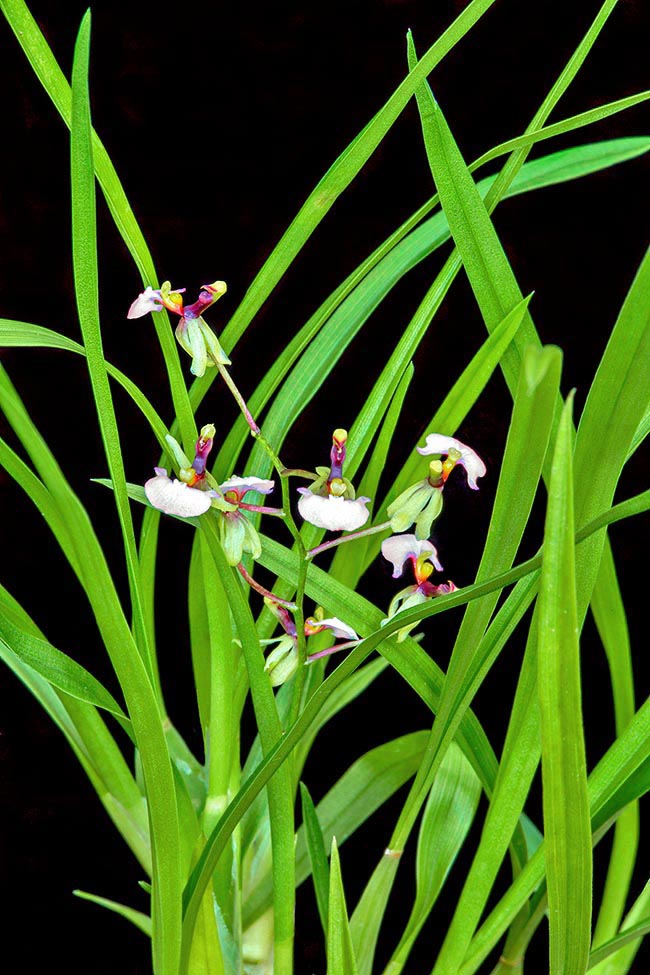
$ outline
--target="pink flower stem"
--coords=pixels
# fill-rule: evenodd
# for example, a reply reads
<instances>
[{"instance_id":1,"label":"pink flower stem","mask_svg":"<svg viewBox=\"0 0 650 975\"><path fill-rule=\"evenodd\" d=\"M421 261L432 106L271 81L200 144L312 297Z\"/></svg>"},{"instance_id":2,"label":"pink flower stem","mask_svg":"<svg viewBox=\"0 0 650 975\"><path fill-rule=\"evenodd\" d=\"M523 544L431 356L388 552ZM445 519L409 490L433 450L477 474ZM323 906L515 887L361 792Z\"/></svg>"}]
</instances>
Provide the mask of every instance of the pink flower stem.
<instances>
[{"instance_id":1,"label":"pink flower stem","mask_svg":"<svg viewBox=\"0 0 650 975\"><path fill-rule=\"evenodd\" d=\"M282 517L286 517L284 510L276 507L256 505L243 502L239 502L238 507L254 512Z\"/></svg>"},{"instance_id":2,"label":"pink flower stem","mask_svg":"<svg viewBox=\"0 0 650 975\"><path fill-rule=\"evenodd\" d=\"M260 430L248 408L246 403L243 397L227 369L223 364L217 362L217 367L221 375L237 403L252 432L255 436L259 435Z\"/></svg>"},{"instance_id":3,"label":"pink flower stem","mask_svg":"<svg viewBox=\"0 0 650 975\"><path fill-rule=\"evenodd\" d=\"M237 569L250 587L263 596L272 600L276 603L285 607L290 610L295 611L296 607L295 603L282 599L269 590L257 583L248 572L242 563L238 563Z\"/></svg>"},{"instance_id":4,"label":"pink flower stem","mask_svg":"<svg viewBox=\"0 0 650 975\"><path fill-rule=\"evenodd\" d=\"M334 645L326 649L310 655L306 659L306 664L309 664L317 659L325 657L342 650L357 646L362 641L358 640L354 640Z\"/></svg>"},{"instance_id":5,"label":"pink flower stem","mask_svg":"<svg viewBox=\"0 0 650 975\"><path fill-rule=\"evenodd\" d=\"M389 520L378 525L342 536L334 540L326 542L308 551L305 557L307 559L312 559L322 552L356 539L369 536L389 529L391 524Z\"/></svg>"}]
</instances>

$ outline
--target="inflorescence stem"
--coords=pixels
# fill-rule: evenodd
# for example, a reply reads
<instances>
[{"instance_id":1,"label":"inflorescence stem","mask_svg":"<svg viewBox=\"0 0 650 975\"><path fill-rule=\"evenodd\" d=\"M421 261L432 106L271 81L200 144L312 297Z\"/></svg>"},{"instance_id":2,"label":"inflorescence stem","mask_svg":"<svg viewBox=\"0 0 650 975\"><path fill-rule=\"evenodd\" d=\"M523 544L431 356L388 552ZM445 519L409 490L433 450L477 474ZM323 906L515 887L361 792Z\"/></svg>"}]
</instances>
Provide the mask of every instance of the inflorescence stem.
<instances>
[{"instance_id":1,"label":"inflorescence stem","mask_svg":"<svg viewBox=\"0 0 650 975\"><path fill-rule=\"evenodd\" d=\"M305 557L306 560L311 560L317 555L323 552L340 545L360 538L369 536L386 530L391 527L391 521L386 521L370 528L343 535L338 538L324 543L306 552Z\"/></svg>"},{"instance_id":2,"label":"inflorescence stem","mask_svg":"<svg viewBox=\"0 0 650 975\"><path fill-rule=\"evenodd\" d=\"M223 379L236 401L244 417L252 432L256 437L261 431L248 408L244 399L228 370L223 364L217 362L217 367Z\"/></svg>"},{"instance_id":3,"label":"inflorescence stem","mask_svg":"<svg viewBox=\"0 0 650 975\"><path fill-rule=\"evenodd\" d=\"M264 587L254 579L241 562L236 567L248 585L264 597L268 598L292 611L296 610L296 604L290 601L282 599L272 592Z\"/></svg>"},{"instance_id":4,"label":"inflorescence stem","mask_svg":"<svg viewBox=\"0 0 650 975\"><path fill-rule=\"evenodd\" d=\"M323 650L310 655L307 657L305 663L308 664L316 660L330 655L341 650L352 648L357 646L362 641L356 640L352 640L332 646Z\"/></svg>"},{"instance_id":5,"label":"inflorescence stem","mask_svg":"<svg viewBox=\"0 0 650 975\"><path fill-rule=\"evenodd\" d=\"M294 723L300 713L301 701L305 678L305 670L303 665L306 661L306 640L304 632L304 612L303 605L307 572L306 551L301 534L291 513L288 478L291 471L285 467L261 431L248 408L245 400L224 364L217 363L217 367L223 379L236 401L254 437L258 440L270 459L280 479L284 513L287 525L298 550L298 575L296 588L295 603L287 602L256 583L241 563L237 566L242 576L251 587L263 595L292 610L295 618L297 638L299 666L296 675L288 724ZM307 474L312 480L314 475Z\"/></svg>"}]
</instances>

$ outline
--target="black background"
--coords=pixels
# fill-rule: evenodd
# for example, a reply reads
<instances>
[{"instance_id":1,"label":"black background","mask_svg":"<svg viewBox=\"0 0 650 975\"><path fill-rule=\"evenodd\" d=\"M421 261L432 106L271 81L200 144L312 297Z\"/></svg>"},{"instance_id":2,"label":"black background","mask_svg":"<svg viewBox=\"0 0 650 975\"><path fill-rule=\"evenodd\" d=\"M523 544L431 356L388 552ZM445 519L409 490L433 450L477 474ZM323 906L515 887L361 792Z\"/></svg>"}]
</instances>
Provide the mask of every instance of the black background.
<instances>
[{"instance_id":1,"label":"black background","mask_svg":"<svg viewBox=\"0 0 650 975\"><path fill-rule=\"evenodd\" d=\"M405 73L405 31L410 26L422 54L466 3L375 0L320 5L185 3L169 14L150 0L94 4L91 85L94 123L111 155L161 274L192 292L204 281L225 278L230 290L209 317L215 328L225 323L269 252L321 175L385 101ZM16 945L26 973L54 965L75 973L145 973L150 968L146 940L122 921L70 896L76 886L147 909L138 867L121 843L66 745L24 689L4 669L0 674L0 848L6 931L3 952ZM576 387L579 412L613 322L647 243L649 161L644 157L611 171L504 203L495 221L524 293L534 290L533 315L542 338L565 351L563 391ZM34 76L8 27L0 23L3 117L1 239L3 316L42 324L78 339L71 274L67 131ZM598 9L595 1L522 3L501 0L436 71L431 83L467 160L523 130ZM415 107L411 105L309 243L236 351L233 370L245 393L252 390L277 350L339 282L432 192ZM84 363L62 353L9 349L1 359L93 517L114 565L120 556L112 500L88 480L105 472ZM113 687L109 670L75 581L30 503L1 472L3 582L21 599L50 638ZM442 260L439 254L409 274L365 327L330 381L301 419L282 453L286 464L310 467L325 462L331 428L350 424L383 360L414 311ZM447 572L459 584L470 583L482 547L510 408L503 381L496 377L458 434L486 457L489 473L478 495L450 483L439 541ZM124 313L141 284L102 202L99 207L101 308L107 357L137 379L164 417L170 416L162 364L148 319L127 323ZM359 753L389 738L427 725L430 716L400 680L386 673L362 702L334 720L317 747L305 777L316 800ZM650 22L647 4L622 1L553 121L648 87L647 50ZM459 278L420 351L404 421L408 445L484 336L484 329L466 282ZM188 534L170 523L161 543L167 599L161 601L161 663L171 714L194 748L201 739L192 705L183 570ZM612 532L630 618L642 699L648 688L641 600L647 518ZM592 765L614 736L606 666L592 623L587 622L583 646L588 756ZM401 795L343 851L343 868L352 906L387 839ZM521 649L513 645L479 694L476 709L499 750ZM30 5L67 75L84 4L40 2ZM118 394L128 477L142 483L158 453L149 430ZM311 891L299 895L297 975L325 970ZM648 133L648 110L643 106L550 145L546 151L601 138ZM224 391L214 386L199 420L227 429L235 413ZM444 907L407 971L426 972L447 917ZM456 621L441 618L427 644L445 667ZM621 481L620 498L648 486L642 451ZM370 572L371 595L384 605L392 592L384 566ZM403 895L380 953L390 950L400 929ZM402 869L406 896L413 864L407 855ZM540 536L530 533L521 556L533 553ZM545 968L543 936L534 955ZM601 880L604 855L599 852L595 871Z\"/></svg>"}]
</instances>

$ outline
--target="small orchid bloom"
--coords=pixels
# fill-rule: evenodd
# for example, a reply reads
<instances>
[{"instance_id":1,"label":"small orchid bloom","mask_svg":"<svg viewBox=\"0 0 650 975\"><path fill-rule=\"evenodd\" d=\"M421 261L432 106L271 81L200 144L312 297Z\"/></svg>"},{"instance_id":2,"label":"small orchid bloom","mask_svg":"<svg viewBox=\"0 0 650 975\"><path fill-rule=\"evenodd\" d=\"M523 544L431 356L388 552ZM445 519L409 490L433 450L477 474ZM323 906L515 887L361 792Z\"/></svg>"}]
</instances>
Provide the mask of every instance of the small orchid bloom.
<instances>
[{"instance_id":1,"label":"small orchid bloom","mask_svg":"<svg viewBox=\"0 0 650 975\"><path fill-rule=\"evenodd\" d=\"M156 475L148 480L144 486L145 494L152 506L166 513L185 518L196 517L208 511L212 503L212 492L207 492L193 487L183 481L170 478L167 473L166 469L155 467Z\"/></svg>"},{"instance_id":2,"label":"small orchid bloom","mask_svg":"<svg viewBox=\"0 0 650 975\"><path fill-rule=\"evenodd\" d=\"M359 638L355 630L336 617L328 618L308 617L305 621L305 635L311 636L321 632L326 629L330 631L334 637L348 641L358 641Z\"/></svg>"},{"instance_id":3,"label":"small orchid bloom","mask_svg":"<svg viewBox=\"0 0 650 975\"><path fill-rule=\"evenodd\" d=\"M442 476L444 484L453 469L457 464L465 469L469 487L473 490L478 490L477 478L485 476L486 472L486 465L474 450L455 438L437 434L429 434L426 438L424 447L418 447L417 451L422 455L446 455L446 459L442 465Z\"/></svg>"},{"instance_id":4,"label":"small orchid bloom","mask_svg":"<svg viewBox=\"0 0 650 975\"><path fill-rule=\"evenodd\" d=\"M381 547L382 554L386 560L393 564L393 578L397 578L402 575L405 562L410 560L418 583L424 581L431 573L434 567L439 571L443 571L443 567L439 560L436 548L429 540L419 540L412 533L402 535L394 535L383 541ZM427 562L433 563L427 566Z\"/></svg>"},{"instance_id":5,"label":"small orchid bloom","mask_svg":"<svg viewBox=\"0 0 650 975\"><path fill-rule=\"evenodd\" d=\"M486 471L485 464L473 450L454 438L436 434L429 434L426 439L425 447L416 449L420 454L427 455L434 454L439 455L430 461L428 476L412 485L403 492L388 506L387 511L392 530L396 532L404 532L415 524L415 533L418 539L426 539L430 535L433 522L441 513L443 505L443 490L448 477L455 466L459 465L465 468L470 489L478 490L476 479L485 475Z\"/></svg>"},{"instance_id":6,"label":"small orchid bloom","mask_svg":"<svg viewBox=\"0 0 650 975\"><path fill-rule=\"evenodd\" d=\"M342 474L346 451L347 431L339 428L333 432L333 440L330 455L330 468L320 467L316 468L318 476L309 488L298 488L301 497L298 503L298 509L303 519L316 526L331 531L353 531L362 527L368 519L370 514L365 505L372 499L365 497L356 498L353 484Z\"/></svg>"},{"instance_id":7,"label":"small orchid bloom","mask_svg":"<svg viewBox=\"0 0 650 975\"><path fill-rule=\"evenodd\" d=\"M233 476L218 487L219 492L224 501L231 506L231 510L220 512L219 526L221 542L229 565L239 565L245 552L249 553L254 559L259 558L262 550L261 541L253 524L240 509L276 514L280 513L279 509L269 508L248 503L243 500L250 490L263 494L269 494L274 489L274 481L258 478L253 476L244 478Z\"/></svg>"},{"instance_id":8,"label":"small orchid bloom","mask_svg":"<svg viewBox=\"0 0 650 975\"><path fill-rule=\"evenodd\" d=\"M451 581L437 585L428 581L434 569L443 571L434 545L427 540L420 540L413 533L389 537L382 544L382 553L387 560L393 564L393 578L401 577L406 561L411 562L416 582L397 593L391 602L384 624L400 611L424 603L429 599L455 591L457 587ZM417 623L402 627L397 634L397 642L402 642Z\"/></svg>"},{"instance_id":9,"label":"small orchid bloom","mask_svg":"<svg viewBox=\"0 0 650 975\"><path fill-rule=\"evenodd\" d=\"M207 457L211 451L216 430L213 424L207 424L202 428L195 447L195 458L191 465L179 444L171 437L167 439L175 459L180 463L180 480L170 479L165 468L155 468L156 476L148 480L144 486L145 493L152 506L166 513L184 517L193 517L205 513L212 505L216 492L202 489L205 478Z\"/></svg>"},{"instance_id":10,"label":"small orchid bloom","mask_svg":"<svg viewBox=\"0 0 650 975\"><path fill-rule=\"evenodd\" d=\"M217 281L203 286L196 301L192 305L184 306L182 295L186 289L173 289L167 280L158 290L147 287L132 304L127 314L127 318L138 318L150 312L161 311L162 307L181 318L175 333L180 346L192 357L191 372L197 376L203 376L207 367L230 364L230 360L223 350L216 336L202 317L203 311L212 305L228 289L224 281Z\"/></svg>"},{"instance_id":11,"label":"small orchid bloom","mask_svg":"<svg viewBox=\"0 0 650 975\"><path fill-rule=\"evenodd\" d=\"M299 660L298 651L297 632L295 623L286 608L277 604L273 599L265 598L264 603L277 618L285 632L279 639L275 648L267 657L264 670L269 674L272 686L278 686L290 678L297 669ZM323 609L319 606L312 617L308 617L304 623L304 632L307 638L328 629L336 638L346 640L343 644L335 645L308 658L308 662L317 657L326 655L349 646L349 642L356 643L360 640L354 629L336 617L323 618Z\"/></svg>"}]
</instances>

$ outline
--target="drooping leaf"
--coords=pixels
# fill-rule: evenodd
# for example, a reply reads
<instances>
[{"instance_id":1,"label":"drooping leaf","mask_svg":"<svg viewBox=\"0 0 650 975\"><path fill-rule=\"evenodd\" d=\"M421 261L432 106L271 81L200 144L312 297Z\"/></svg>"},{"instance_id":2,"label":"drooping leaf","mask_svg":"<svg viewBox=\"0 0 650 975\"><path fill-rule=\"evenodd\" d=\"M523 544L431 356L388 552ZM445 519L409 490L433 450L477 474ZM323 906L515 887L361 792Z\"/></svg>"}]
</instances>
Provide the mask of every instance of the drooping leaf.
<instances>
[{"instance_id":1,"label":"drooping leaf","mask_svg":"<svg viewBox=\"0 0 650 975\"><path fill-rule=\"evenodd\" d=\"M76 661L41 638L34 636L14 625L5 617L0 617L0 642L2 656L6 653L15 655L20 661L33 669L55 687L84 702L107 711L119 719L123 726L130 730L128 718L121 707L110 693L95 677Z\"/></svg>"},{"instance_id":2,"label":"drooping leaf","mask_svg":"<svg viewBox=\"0 0 650 975\"><path fill-rule=\"evenodd\" d=\"M77 889L71 892L77 897L105 908L121 916L130 922L147 936L151 939L152 931L152 924L150 916L128 906L107 898Z\"/></svg>"}]
</instances>

